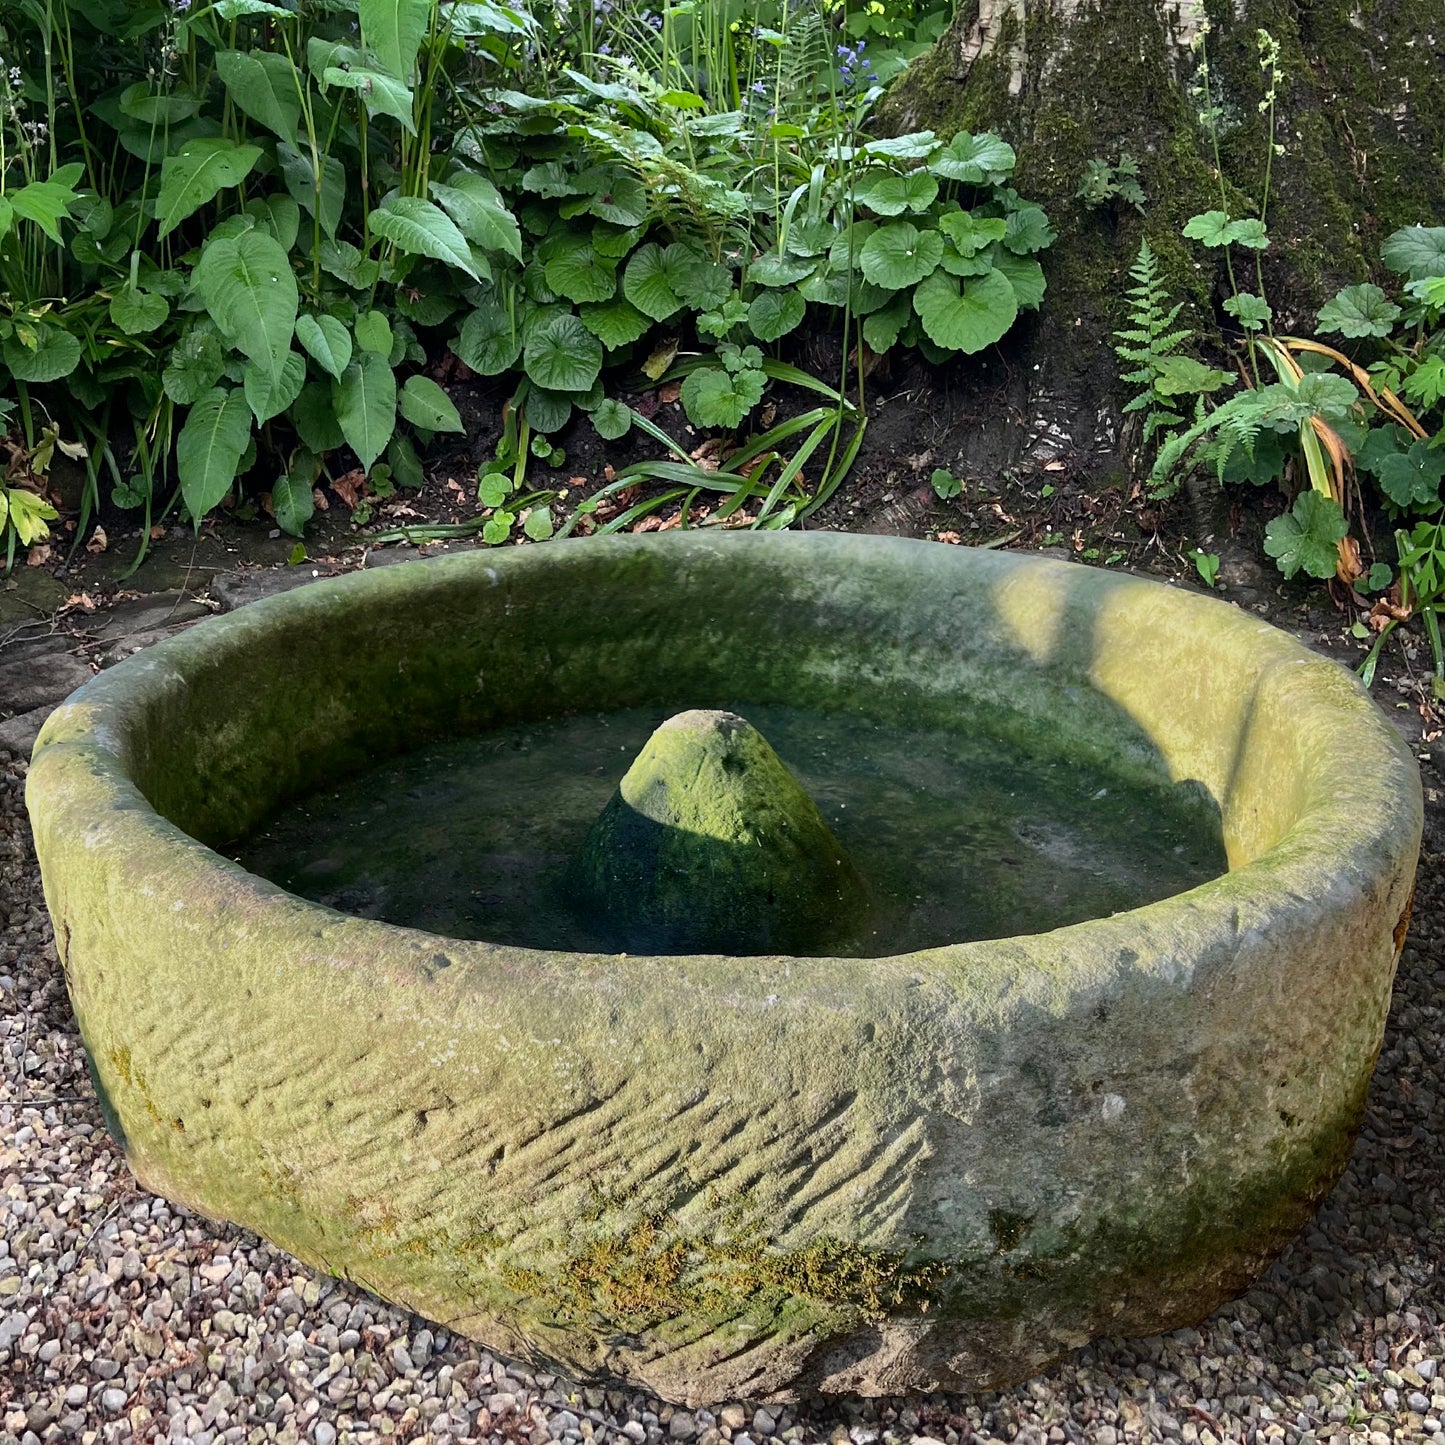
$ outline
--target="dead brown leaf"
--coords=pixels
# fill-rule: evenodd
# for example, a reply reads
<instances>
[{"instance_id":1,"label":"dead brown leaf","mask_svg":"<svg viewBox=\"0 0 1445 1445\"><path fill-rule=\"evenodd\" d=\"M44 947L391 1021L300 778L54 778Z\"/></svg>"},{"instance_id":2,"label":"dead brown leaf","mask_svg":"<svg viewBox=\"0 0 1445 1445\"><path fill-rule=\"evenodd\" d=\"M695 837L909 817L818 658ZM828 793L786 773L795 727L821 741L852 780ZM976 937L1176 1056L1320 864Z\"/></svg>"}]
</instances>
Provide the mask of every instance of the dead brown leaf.
<instances>
[{"instance_id":1,"label":"dead brown leaf","mask_svg":"<svg viewBox=\"0 0 1445 1445\"><path fill-rule=\"evenodd\" d=\"M921 472L932 466L934 459L934 454L931 448L906 457L907 464L912 471Z\"/></svg>"},{"instance_id":2,"label":"dead brown leaf","mask_svg":"<svg viewBox=\"0 0 1445 1445\"><path fill-rule=\"evenodd\" d=\"M943 531L936 534L936 540L941 543L952 545L961 545L961 536L955 531Z\"/></svg>"},{"instance_id":3,"label":"dead brown leaf","mask_svg":"<svg viewBox=\"0 0 1445 1445\"><path fill-rule=\"evenodd\" d=\"M671 404L677 402L681 389L681 382L673 381L659 388L658 393L659 400L664 404Z\"/></svg>"},{"instance_id":4,"label":"dead brown leaf","mask_svg":"<svg viewBox=\"0 0 1445 1445\"><path fill-rule=\"evenodd\" d=\"M157 523L150 528L150 540L157 541L163 538L166 534L167 528L165 524L161 523Z\"/></svg>"},{"instance_id":5,"label":"dead brown leaf","mask_svg":"<svg viewBox=\"0 0 1445 1445\"><path fill-rule=\"evenodd\" d=\"M315 487L313 490L313 505L316 511L325 511L329 510L329 501L320 487Z\"/></svg>"},{"instance_id":6,"label":"dead brown leaf","mask_svg":"<svg viewBox=\"0 0 1445 1445\"><path fill-rule=\"evenodd\" d=\"M27 558L27 566L40 568L50 560L52 551L50 545L43 543L36 543L31 545Z\"/></svg>"},{"instance_id":7,"label":"dead brown leaf","mask_svg":"<svg viewBox=\"0 0 1445 1445\"><path fill-rule=\"evenodd\" d=\"M86 552L96 555L106 552L108 545L108 537L102 526L96 525L90 539L86 544Z\"/></svg>"},{"instance_id":8,"label":"dead brown leaf","mask_svg":"<svg viewBox=\"0 0 1445 1445\"><path fill-rule=\"evenodd\" d=\"M1366 570L1362 562L1358 543L1354 538L1346 536L1338 544L1338 557L1336 567L1336 576L1348 586L1364 575Z\"/></svg>"},{"instance_id":9,"label":"dead brown leaf","mask_svg":"<svg viewBox=\"0 0 1445 1445\"><path fill-rule=\"evenodd\" d=\"M354 510L361 495L366 486L365 474L361 468L355 468L331 481L332 489L348 508Z\"/></svg>"},{"instance_id":10,"label":"dead brown leaf","mask_svg":"<svg viewBox=\"0 0 1445 1445\"><path fill-rule=\"evenodd\" d=\"M643 533L664 530L664 522L654 514L641 519L629 529L634 533Z\"/></svg>"}]
</instances>

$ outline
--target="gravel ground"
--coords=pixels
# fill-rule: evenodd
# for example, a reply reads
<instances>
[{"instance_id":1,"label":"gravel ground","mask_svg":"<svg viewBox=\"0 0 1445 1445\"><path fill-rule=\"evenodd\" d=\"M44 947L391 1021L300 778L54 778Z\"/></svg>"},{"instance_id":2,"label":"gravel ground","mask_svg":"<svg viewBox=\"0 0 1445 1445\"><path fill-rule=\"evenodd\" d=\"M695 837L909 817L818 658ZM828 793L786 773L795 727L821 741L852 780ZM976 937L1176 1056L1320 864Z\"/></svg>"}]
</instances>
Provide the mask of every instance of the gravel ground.
<instances>
[{"instance_id":1,"label":"gravel ground","mask_svg":"<svg viewBox=\"0 0 1445 1445\"><path fill-rule=\"evenodd\" d=\"M766 1445L770 1442L1053 1442L1388 1441L1444 1439L1445 1284L1437 1265L1445 1235L1445 1155L1439 1139L1445 1050L1445 894L1441 870L1445 807L1433 787L1415 916L1362 1137L1342 1184L1257 1288L1198 1327L1151 1340L1101 1342L1016 1390L968 1397L836 1402L792 1408L720 1403L715 1412L675 1410L640 1393L577 1388L552 1375L531 1373L338 1281L318 1276L246 1231L212 1224L137 1188L103 1126L52 942L23 807L24 764L0 751L0 1049L5 1064L0 1104L0 1445L57 1441L315 1442L616 1440L651 1445L663 1440Z\"/></svg>"}]
</instances>

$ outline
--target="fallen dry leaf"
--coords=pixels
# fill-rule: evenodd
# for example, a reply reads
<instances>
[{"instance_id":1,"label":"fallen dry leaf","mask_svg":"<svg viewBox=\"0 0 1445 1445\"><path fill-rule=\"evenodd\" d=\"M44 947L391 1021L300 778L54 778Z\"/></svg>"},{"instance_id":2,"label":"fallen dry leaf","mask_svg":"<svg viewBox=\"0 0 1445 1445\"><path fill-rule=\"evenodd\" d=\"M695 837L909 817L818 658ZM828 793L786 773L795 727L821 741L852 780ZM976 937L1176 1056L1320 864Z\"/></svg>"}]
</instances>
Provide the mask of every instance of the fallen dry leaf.
<instances>
[{"instance_id":1,"label":"fallen dry leaf","mask_svg":"<svg viewBox=\"0 0 1445 1445\"><path fill-rule=\"evenodd\" d=\"M681 510L663 521L661 523L657 530L664 531L675 529L681 524L683 518Z\"/></svg>"},{"instance_id":2,"label":"fallen dry leaf","mask_svg":"<svg viewBox=\"0 0 1445 1445\"><path fill-rule=\"evenodd\" d=\"M634 533L643 533L664 530L663 521L654 514L643 518L633 525L630 530Z\"/></svg>"},{"instance_id":3,"label":"fallen dry leaf","mask_svg":"<svg viewBox=\"0 0 1445 1445\"><path fill-rule=\"evenodd\" d=\"M928 449L909 456L905 459L910 469L916 472L921 472L931 466L934 460L934 452Z\"/></svg>"},{"instance_id":4,"label":"fallen dry leaf","mask_svg":"<svg viewBox=\"0 0 1445 1445\"><path fill-rule=\"evenodd\" d=\"M27 558L27 565L31 567L41 567L50 560L52 549L48 544L37 543L31 545Z\"/></svg>"},{"instance_id":5,"label":"fallen dry leaf","mask_svg":"<svg viewBox=\"0 0 1445 1445\"><path fill-rule=\"evenodd\" d=\"M605 481L610 482L616 479L616 471L610 463L604 465L603 474Z\"/></svg>"},{"instance_id":6,"label":"fallen dry leaf","mask_svg":"<svg viewBox=\"0 0 1445 1445\"><path fill-rule=\"evenodd\" d=\"M161 523L157 523L150 528L149 536L151 540L156 541L162 539L166 534L167 528L165 524Z\"/></svg>"},{"instance_id":7,"label":"fallen dry leaf","mask_svg":"<svg viewBox=\"0 0 1445 1445\"><path fill-rule=\"evenodd\" d=\"M955 531L943 531L936 534L936 540L941 543L952 545L961 545L961 539L959 534Z\"/></svg>"},{"instance_id":8,"label":"fallen dry leaf","mask_svg":"<svg viewBox=\"0 0 1445 1445\"><path fill-rule=\"evenodd\" d=\"M86 592L70 594L65 603L66 608L77 607L86 612L94 612L97 605L93 597Z\"/></svg>"},{"instance_id":9,"label":"fallen dry leaf","mask_svg":"<svg viewBox=\"0 0 1445 1445\"><path fill-rule=\"evenodd\" d=\"M366 484L365 474L359 467L354 469L334 479L331 483L332 489L349 508L354 510Z\"/></svg>"},{"instance_id":10,"label":"fallen dry leaf","mask_svg":"<svg viewBox=\"0 0 1445 1445\"><path fill-rule=\"evenodd\" d=\"M320 487L314 487L312 495L314 509L318 511L325 511L329 510L329 501Z\"/></svg>"},{"instance_id":11,"label":"fallen dry leaf","mask_svg":"<svg viewBox=\"0 0 1445 1445\"><path fill-rule=\"evenodd\" d=\"M1061 460L1055 459L1044 464L1043 471L1054 473L1062 472L1067 470L1067 464Z\"/></svg>"},{"instance_id":12,"label":"fallen dry leaf","mask_svg":"<svg viewBox=\"0 0 1445 1445\"><path fill-rule=\"evenodd\" d=\"M659 400L664 404L671 404L677 402L681 389L681 383L674 381L659 388L658 393Z\"/></svg>"},{"instance_id":13,"label":"fallen dry leaf","mask_svg":"<svg viewBox=\"0 0 1445 1445\"><path fill-rule=\"evenodd\" d=\"M86 552L93 554L99 554L105 552L108 546L108 537L102 526L96 525L90 539L86 544Z\"/></svg>"}]
</instances>

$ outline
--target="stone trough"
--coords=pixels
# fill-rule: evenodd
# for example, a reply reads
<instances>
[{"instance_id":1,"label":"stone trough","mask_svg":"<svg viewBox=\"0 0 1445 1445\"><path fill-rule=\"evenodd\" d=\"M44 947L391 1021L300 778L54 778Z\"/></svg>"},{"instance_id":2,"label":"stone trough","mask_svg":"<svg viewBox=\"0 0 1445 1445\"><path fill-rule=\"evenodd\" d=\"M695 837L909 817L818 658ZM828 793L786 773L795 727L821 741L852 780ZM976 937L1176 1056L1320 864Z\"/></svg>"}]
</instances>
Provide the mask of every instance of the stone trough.
<instances>
[{"instance_id":1,"label":"stone trough","mask_svg":"<svg viewBox=\"0 0 1445 1445\"><path fill-rule=\"evenodd\" d=\"M247 1225L303 1259L506 1352L551 1362L576 1379L620 1377L689 1403L833 1392L979 1388L1021 1379L1096 1335L1143 1334L1197 1321L1259 1274L1338 1178L1359 1124L1407 922L1421 823L1420 785L1410 755L1352 677L1281 633L1224 604L1134 578L1038 559L865 536L671 534L473 553L322 582L205 623L102 674L53 715L36 746L27 795L59 950L107 1119L144 1185L210 1216ZM749 702L1011 734L1162 793L1184 786L1213 805L1228 871L1176 896L1069 926L882 957L568 952L432 935L301 900L219 852L315 785L437 739L587 709L734 709Z\"/></svg>"}]
</instances>

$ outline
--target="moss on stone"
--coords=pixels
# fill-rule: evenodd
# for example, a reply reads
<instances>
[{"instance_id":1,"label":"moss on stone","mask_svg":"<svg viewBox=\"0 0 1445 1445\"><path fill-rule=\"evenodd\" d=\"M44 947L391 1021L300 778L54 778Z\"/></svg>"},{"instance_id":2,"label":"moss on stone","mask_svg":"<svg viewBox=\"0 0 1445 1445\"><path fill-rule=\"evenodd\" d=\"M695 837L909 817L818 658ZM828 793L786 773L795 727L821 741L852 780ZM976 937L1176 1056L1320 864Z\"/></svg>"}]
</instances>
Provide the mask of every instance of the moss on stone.
<instances>
[{"instance_id":1,"label":"moss on stone","mask_svg":"<svg viewBox=\"0 0 1445 1445\"><path fill-rule=\"evenodd\" d=\"M614 923L619 947L629 952L818 953L855 931L868 908L863 884L810 798L764 738L743 718L728 712L693 710L669 718L652 734L590 832L574 872L581 893Z\"/></svg>"}]
</instances>

